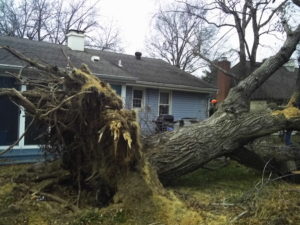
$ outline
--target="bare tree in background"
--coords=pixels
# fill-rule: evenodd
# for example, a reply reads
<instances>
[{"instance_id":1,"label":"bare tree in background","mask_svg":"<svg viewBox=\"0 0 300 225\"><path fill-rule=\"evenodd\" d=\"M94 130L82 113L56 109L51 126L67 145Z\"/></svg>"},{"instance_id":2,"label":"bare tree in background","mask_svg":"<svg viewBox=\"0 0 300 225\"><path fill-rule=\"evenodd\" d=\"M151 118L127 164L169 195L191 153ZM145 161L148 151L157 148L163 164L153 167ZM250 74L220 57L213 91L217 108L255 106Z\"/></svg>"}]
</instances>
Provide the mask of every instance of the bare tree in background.
<instances>
[{"instance_id":1,"label":"bare tree in background","mask_svg":"<svg viewBox=\"0 0 300 225\"><path fill-rule=\"evenodd\" d=\"M90 36L88 36L88 41L87 46L89 46L93 48L98 49L102 51L110 51L123 52L123 48L121 47L122 41L120 36L120 32L119 30L112 21L104 24L105 25L100 26L100 30L98 28L94 35Z\"/></svg>"},{"instance_id":2,"label":"bare tree in background","mask_svg":"<svg viewBox=\"0 0 300 225\"><path fill-rule=\"evenodd\" d=\"M80 30L86 32L86 33L92 30L92 28L97 28L98 24L96 20L99 15L97 14L96 7L99 1L97 1L90 5L87 0L81 0L65 4L67 3L58 0L57 3L58 6L55 11L55 18L51 22L53 23L48 23L47 30L49 34L51 41L55 43L61 44L65 43L68 30L73 29Z\"/></svg>"},{"instance_id":3,"label":"bare tree in background","mask_svg":"<svg viewBox=\"0 0 300 225\"><path fill-rule=\"evenodd\" d=\"M171 64L187 72L194 72L202 66L200 62L201 60L198 55L198 52L206 52L209 48L209 43L211 42L214 31L214 29L210 26L205 25L202 20L188 14L180 12L176 12L180 9L176 6L168 10L161 9L154 17L154 32L153 32L149 42L148 49L149 53L154 57L162 58Z\"/></svg>"},{"instance_id":4,"label":"bare tree in background","mask_svg":"<svg viewBox=\"0 0 300 225\"><path fill-rule=\"evenodd\" d=\"M107 26L99 26L97 20L99 19L99 15L97 8L99 1L80 0L73 1L53 0L0 0L0 35L24 38L40 41L47 41L58 44L66 44L66 35L70 29L74 29L83 31L94 40L103 45L103 50L109 49L113 50L118 48L119 44L119 39L111 37L117 34L116 28L110 27L110 38L106 39L106 43L102 41L102 37L92 32L96 29L102 31L101 34L107 32Z\"/></svg>"},{"instance_id":5,"label":"bare tree in background","mask_svg":"<svg viewBox=\"0 0 300 225\"><path fill-rule=\"evenodd\" d=\"M239 60L242 65L245 65L247 59L250 61L252 65L257 61L257 51L259 47L261 38L263 35L270 34L274 34L274 32L278 31L278 25L281 25L279 15L287 4L288 0L279 1L267 0L242 0L244 1L236 0L215 0L210 3L190 1L181 1L185 6L185 11L188 15L192 15L203 20L208 24L213 25L220 29L225 27L235 29L238 37L239 45L238 52L239 56ZM203 10L207 12L207 14L202 14ZM210 16L206 16L209 12Z\"/></svg>"}]
</instances>

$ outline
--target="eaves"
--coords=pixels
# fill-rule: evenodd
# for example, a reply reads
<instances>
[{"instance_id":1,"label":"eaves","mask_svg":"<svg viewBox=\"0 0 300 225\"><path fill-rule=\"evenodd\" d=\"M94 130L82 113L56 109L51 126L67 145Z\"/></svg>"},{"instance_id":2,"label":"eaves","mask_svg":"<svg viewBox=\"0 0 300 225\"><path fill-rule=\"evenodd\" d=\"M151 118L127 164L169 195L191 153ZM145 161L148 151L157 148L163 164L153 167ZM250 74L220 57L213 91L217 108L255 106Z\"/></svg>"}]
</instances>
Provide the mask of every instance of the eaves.
<instances>
[{"instance_id":1,"label":"eaves","mask_svg":"<svg viewBox=\"0 0 300 225\"><path fill-rule=\"evenodd\" d=\"M127 83L127 85L130 85L138 87L158 88L169 90L173 90L190 92L205 93L214 93L219 89L215 88L203 88L192 86L183 85L171 84L161 83L142 81L137 81L134 83Z\"/></svg>"}]
</instances>

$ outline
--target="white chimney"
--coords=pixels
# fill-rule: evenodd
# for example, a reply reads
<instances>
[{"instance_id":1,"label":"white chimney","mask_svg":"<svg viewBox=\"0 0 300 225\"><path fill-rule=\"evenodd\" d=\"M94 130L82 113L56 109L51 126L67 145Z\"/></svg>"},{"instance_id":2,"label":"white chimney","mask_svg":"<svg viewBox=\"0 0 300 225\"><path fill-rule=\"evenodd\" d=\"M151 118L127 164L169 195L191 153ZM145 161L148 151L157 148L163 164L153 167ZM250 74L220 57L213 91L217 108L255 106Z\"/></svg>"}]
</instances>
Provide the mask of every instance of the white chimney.
<instances>
[{"instance_id":1,"label":"white chimney","mask_svg":"<svg viewBox=\"0 0 300 225\"><path fill-rule=\"evenodd\" d=\"M68 47L72 49L72 50L83 51L84 51L84 36L85 36L83 31L73 30L69 30L68 34L67 35L67 43Z\"/></svg>"}]
</instances>

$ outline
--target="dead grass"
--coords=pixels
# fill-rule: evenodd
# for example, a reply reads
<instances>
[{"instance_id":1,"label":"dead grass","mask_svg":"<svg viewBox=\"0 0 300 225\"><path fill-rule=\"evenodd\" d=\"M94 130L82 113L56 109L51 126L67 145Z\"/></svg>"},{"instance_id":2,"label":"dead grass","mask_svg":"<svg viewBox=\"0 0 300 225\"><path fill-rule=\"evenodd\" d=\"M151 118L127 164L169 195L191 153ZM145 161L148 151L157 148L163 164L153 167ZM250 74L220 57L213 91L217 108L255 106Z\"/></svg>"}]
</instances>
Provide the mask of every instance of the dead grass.
<instances>
[{"instance_id":1,"label":"dead grass","mask_svg":"<svg viewBox=\"0 0 300 225\"><path fill-rule=\"evenodd\" d=\"M102 224L107 225L119 224L128 225L190 225L195 224L216 225L221 224L250 225L295 225L300 224L300 185L288 183L281 180L270 183L257 191L254 187L261 179L261 174L232 162L228 166L212 171L205 169L201 169L187 176L179 178L167 187L168 193L164 195L158 195L153 197L154 204L145 202L141 199L134 212L122 204L115 204L101 209L85 206L79 212L73 213L62 205L42 198L34 198L32 194L22 192L19 184L13 181L29 165L0 166L0 225L92 225ZM72 200L71 192L60 188L61 195L70 196L68 202Z\"/></svg>"},{"instance_id":2,"label":"dead grass","mask_svg":"<svg viewBox=\"0 0 300 225\"><path fill-rule=\"evenodd\" d=\"M219 224L260 225L295 225L300 224L300 185L288 183L282 180L271 182L270 184L261 186L257 185L261 180L261 175L252 169L246 168L232 161L226 168L221 168L215 171L210 171L201 169L189 175L180 178L172 184L169 188L176 191L177 195L181 197L190 207L197 210L206 220L204 224L212 225Z\"/></svg>"}]
</instances>

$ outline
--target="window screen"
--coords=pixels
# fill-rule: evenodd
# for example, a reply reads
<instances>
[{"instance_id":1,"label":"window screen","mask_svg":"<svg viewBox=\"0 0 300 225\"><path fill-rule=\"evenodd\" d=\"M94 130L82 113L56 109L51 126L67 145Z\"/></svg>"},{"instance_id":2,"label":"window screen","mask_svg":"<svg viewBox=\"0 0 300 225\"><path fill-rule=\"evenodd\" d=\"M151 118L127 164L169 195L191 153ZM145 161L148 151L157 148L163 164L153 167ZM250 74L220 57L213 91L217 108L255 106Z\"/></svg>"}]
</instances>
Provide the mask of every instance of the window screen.
<instances>
[{"instance_id":1,"label":"window screen","mask_svg":"<svg viewBox=\"0 0 300 225\"><path fill-rule=\"evenodd\" d=\"M160 96L159 109L159 115L165 114L169 114L169 93L167 92L160 92Z\"/></svg>"},{"instance_id":2,"label":"window screen","mask_svg":"<svg viewBox=\"0 0 300 225\"><path fill-rule=\"evenodd\" d=\"M141 90L134 90L133 93L133 107L136 108L141 108L142 106L143 95L143 91Z\"/></svg>"}]
</instances>

